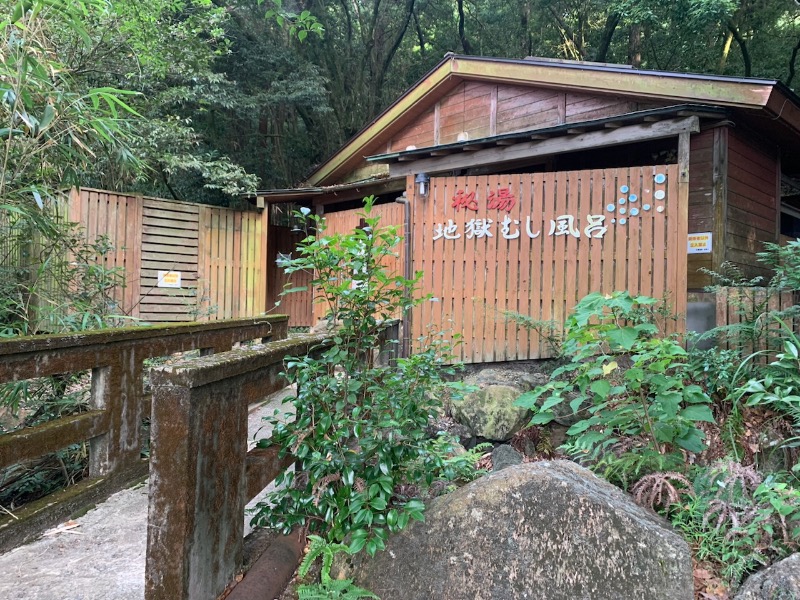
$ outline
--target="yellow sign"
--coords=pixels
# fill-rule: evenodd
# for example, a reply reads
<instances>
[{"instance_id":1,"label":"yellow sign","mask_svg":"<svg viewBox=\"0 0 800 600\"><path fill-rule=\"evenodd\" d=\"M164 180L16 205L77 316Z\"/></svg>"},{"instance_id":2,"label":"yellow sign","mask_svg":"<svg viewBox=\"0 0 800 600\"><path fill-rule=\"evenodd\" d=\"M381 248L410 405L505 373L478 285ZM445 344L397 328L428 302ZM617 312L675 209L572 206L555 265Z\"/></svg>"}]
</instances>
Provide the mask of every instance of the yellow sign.
<instances>
[{"instance_id":1,"label":"yellow sign","mask_svg":"<svg viewBox=\"0 0 800 600\"><path fill-rule=\"evenodd\" d=\"M171 271L158 271L158 280L157 287L162 288L181 288L181 272Z\"/></svg>"}]
</instances>

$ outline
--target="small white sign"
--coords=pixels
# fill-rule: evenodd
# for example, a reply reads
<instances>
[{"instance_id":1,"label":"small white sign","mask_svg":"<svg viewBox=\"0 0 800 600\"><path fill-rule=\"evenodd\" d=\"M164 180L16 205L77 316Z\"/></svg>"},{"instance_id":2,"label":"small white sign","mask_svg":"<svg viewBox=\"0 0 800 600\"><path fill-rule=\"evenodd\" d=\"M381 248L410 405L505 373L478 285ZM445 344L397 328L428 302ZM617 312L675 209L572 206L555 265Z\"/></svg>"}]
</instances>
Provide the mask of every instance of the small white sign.
<instances>
[{"instance_id":1,"label":"small white sign","mask_svg":"<svg viewBox=\"0 0 800 600\"><path fill-rule=\"evenodd\" d=\"M702 233L690 233L688 236L688 249L687 247L688 254L699 254L712 253L712 232L704 232Z\"/></svg>"},{"instance_id":2,"label":"small white sign","mask_svg":"<svg viewBox=\"0 0 800 600\"><path fill-rule=\"evenodd\" d=\"M162 288L181 288L181 272L173 271L158 271L158 280L157 287Z\"/></svg>"}]
</instances>

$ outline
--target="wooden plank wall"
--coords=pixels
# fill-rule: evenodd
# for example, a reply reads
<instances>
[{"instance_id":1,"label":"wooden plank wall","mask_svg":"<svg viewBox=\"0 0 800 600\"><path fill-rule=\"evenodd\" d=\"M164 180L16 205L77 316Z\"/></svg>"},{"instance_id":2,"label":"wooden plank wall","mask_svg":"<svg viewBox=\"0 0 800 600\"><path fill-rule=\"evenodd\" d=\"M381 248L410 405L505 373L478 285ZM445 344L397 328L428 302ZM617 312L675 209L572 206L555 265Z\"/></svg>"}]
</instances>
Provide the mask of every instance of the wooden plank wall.
<instances>
[{"instance_id":1,"label":"wooden plank wall","mask_svg":"<svg viewBox=\"0 0 800 600\"><path fill-rule=\"evenodd\" d=\"M460 135L466 134L467 139L472 139L623 114L633 111L656 107L656 103L639 103L621 99L617 96L596 94L592 95L531 86L501 85L478 82L464 82L450 92L408 126L394 136L387 148L372 147L366 154L401 151L413 145L419 148L456 142Z\"/></svg>"},{"instance_id":2,"label":"wooden plank wall","mask_svg":"<svg viewBox=\"0 0 800 600\"><path fill-rule=\"evenodd\" d=\"M520 329L503 318L506 310L561 324L579 299L591 291L610 292L620 290L660 297L669 294L676 312L685 312L685 287L678 284L685 276L686 221L678 207L678 166L643 167L551 173L433 178L429 197L414 199L414 270L424 272L422 292L434 296L413 314L413 339L425 335L431 329L463 336L456 354L466 364L549 357L549 347L539 336ZM507 188L517 201L511 210L488 210L486 201L489 194ZM466 225L472 219L491 219L490 236L467 235ZM602 215L607 229L602 237L587 237L588 215ZM453 199L459 192L475 193L478 210L453 208ZM564 215L575 216L574 234L560 235L555 220ZM451 222L456 228L449 233L457 239L445 239L441 230ZM667 180L658 186L654 181L655 174L664 174ZM506 216L510 221L508 226L507 239L500 225ZM631 219L629 210L638 207L639 214ZM664 199L658 200L655 192L664 192Z\"/></svg>"},{"instance_id":3,"label":"wooden plank wall","mask_svg":"<svg viewBox=\"0 0 800 600\"><path fill-rule=\"evenodd\" d=\"M202 295L198 288L198 238L200 205L181 202L168 202L151 198L142 198L142 255L140 317L147 322L170 322L195 320L202 312ZM157 287L159 271L180 271L182 288L178 289Z\"/></svg>"},{"instance_id":4,"label":"wooden plank wall","mask_svg":"<svg viewBox=\"0 0 800 600\"><path fill-rule=\"evenodd\" d=\"M312 294L309 287L312 277L312 272L300 271L287 275L276 261L279 254L296 256L296 247L307 235L303 232L294 232L288 227L270 226L269 235L269 250L267 254L267 274L269 284L267 310L271 312L289 315L289 327L309 327L313 325ZM281 292L286 288L307 287L308 291L291 293L281 296Z\"/></svg>"},{"instance_id":5,"label":"wooden plank wall","mask_svg":"<svg viewBox=\"0 0 800 600\"><path fill-rule=\"evenodd\" d=\"M326 226L324 235L328 236L339 235L346 235L358 227L364 211L360 208L351 210L339 211L325 214L325 220ZM398 203L388 203L374 206L372 210L372 216L380 216L379 227L399 226L401 236L404 219L404 206ZM393 249L396 255L385 262L385 266L389 273L403 274L404 250L401 242ZM313 307L314 323L325 317L327 306L323 303L314 303Z\"/></svg>"},{"instance_id":6,"label":"wooden plank wall","mask_svg":"<svg viewBox=\"0 0 800 600\"><path fill-rule=\"evenodd\" d=\"M201 206L200 213L202 251L198 267L204 290L204 305L210 319L225 319L243 316L250 316L263 312L266 304L266 271L264 251L261 242L264 234L261 214L256 212L242 212L219 207Z\"/></svg>"},{"instance_id":7,"label":"wooden plank wall","mask_svg":"<svg viewBox=\"0 0 800 600\"><path fill-rule=\"evenodd\" d=\"M245 317L263 313L266 302L266 287L264 262L266 247L261 213L222 208L83 188L70 193L69 208L70 220L83 226L90 242L105 234L114 248L105 258L106 266L123 268L126 275L126 288L114 292L123 313L150 322L171 322ZM181 289L158 288L158 271L181 271Z\"/></svg>"},{"instance_id":8,"label":"wooden plank wall","mask_svg":"<svg viewBox=\"0 0 800 600\"><path fill-rule=\"evenodd\" d=\"M102 236L106 236L112 249L104 258L104 267L109 268L120 268L125 274L125 288L114 290L113 296L123 314L134 317L142 317L140 299L142 291L140 275L142 264L142 229L140 225L142 216L142 196L127 195L87 188L73 189L69 195L69 221L83 225L87 242L93 242Z\"/></svg>"},{"instance_id":9,"label":"wooden plank wall","mask_svg":"<svg viewBox=\"0 0 800 600\"><path fill-rule=\"evenodd\" d=\"M769 277L769 272L756 260L756 253L762 251L764 242L777 242L780 211L778 192L780 179L780 171L777 149L764 147L736 130L730 129L728 143L729 168L727 181L728 189L728 212L726 222L725 260L738 266L747 278L758 276Z\"/></svg>"},{"instance_id":10,"label":"wooden plank wall","mask_svg":"<svg viewBox=\"0 0 800 600\"><path fill-rule=\"evenodd\" d=\"M689 233L715 232L715 185L719 182L715 179L714 166L716 157L715 138L727 133L725 129L719 128L691 136L690 164L689 219ZM701 272L700 268L717 269L719 264L713 262L713 254L688 254L688 290L701 290L712 283L710 276ZM713 242L724 245L724 240L717 240Z\"/></svg>"}]
</instances>

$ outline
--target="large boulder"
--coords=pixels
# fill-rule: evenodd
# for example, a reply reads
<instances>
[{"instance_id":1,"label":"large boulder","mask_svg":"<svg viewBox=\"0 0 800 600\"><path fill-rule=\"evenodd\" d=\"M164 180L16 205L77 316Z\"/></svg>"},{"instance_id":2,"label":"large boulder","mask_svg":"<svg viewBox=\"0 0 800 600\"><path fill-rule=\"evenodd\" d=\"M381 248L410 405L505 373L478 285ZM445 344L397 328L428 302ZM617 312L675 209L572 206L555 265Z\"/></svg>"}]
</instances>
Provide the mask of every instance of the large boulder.
<instances>
[{"instance_id":1,"label":"large boulder","mask_svg":"<svg viewBox=\"0 0 800 600\"><path fill-rule=\"evenodd\" d=\"M469 428L474 436L496 441L507 441L518 431L528 424L532 415L527 409L514 406L514 402L523 392L518 388L506 385L489 385L482 389L466 394L463 399L454 401L451 408L452 415L455 420Z\"/></svg>"},{"instance_id":2,"label":"large boulder","mask_svg":"<svg viewBox=\"0 0 800 600\"><path fill-rule=\"evenodd\" d=\"M336 577L354 577L357 584L368 588L384 600L660 600L693 600L692 562L687 544L659 517L635 504L625 493L568 460L515 465L490 474L430 503L424 524L416 522L389 539L386 550L371 559L361 553L334 567Z\"/></svg>"},{"instance_id":3,"label":"large boulder","mask_svg":"<svg viewBox=\"0 0 800 600\"><path fill-rule=\"evenodd\" d=\"M733 600L800 600L800 553L796 553L762 571L756 573L748 578L735 596Z\"/></svg>"}]
</instances>

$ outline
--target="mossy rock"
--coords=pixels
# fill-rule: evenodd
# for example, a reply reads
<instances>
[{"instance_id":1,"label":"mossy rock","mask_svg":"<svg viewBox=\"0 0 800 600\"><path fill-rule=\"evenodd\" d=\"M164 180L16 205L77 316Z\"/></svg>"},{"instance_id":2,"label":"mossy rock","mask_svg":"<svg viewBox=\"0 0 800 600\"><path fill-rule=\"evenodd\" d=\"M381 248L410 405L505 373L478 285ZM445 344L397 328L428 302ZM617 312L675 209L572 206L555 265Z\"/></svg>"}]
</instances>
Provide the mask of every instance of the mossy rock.
<instances>
[{"instance_id":1,"label":"mossy rock","mask_svg":"<svg viewBox=\"0 0 800 600\"><path fill-rule=\"evenodd\" d=\"M528 424L532 415L529 410L514 406L514 402L523 392L518 388L506 385L490 385L484 388L466 395L462 400L453 402L452 411L454 420L468 427L474 436L496 441L507 441L518 431Z\"/></svg>"}]
</instances>

